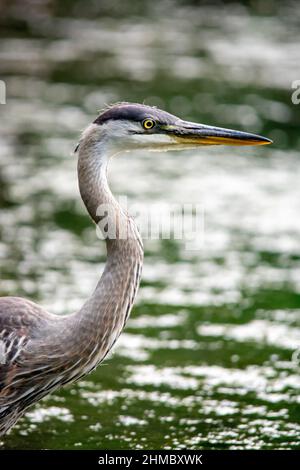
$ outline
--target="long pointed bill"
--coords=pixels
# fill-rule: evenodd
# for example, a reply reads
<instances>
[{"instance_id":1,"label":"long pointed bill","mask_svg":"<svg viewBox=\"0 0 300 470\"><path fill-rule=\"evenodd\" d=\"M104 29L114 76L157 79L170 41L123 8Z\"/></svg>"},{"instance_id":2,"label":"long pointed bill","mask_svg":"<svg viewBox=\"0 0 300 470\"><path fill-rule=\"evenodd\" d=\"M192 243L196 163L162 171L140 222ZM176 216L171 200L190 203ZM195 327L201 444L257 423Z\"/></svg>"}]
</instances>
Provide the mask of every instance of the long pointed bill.
<instances>
[{"instance_id":1,"label":"long pointed bill","mask_svg":"<svg viewBox=\"0 0 300 470\"><path fill-rule=\"evenodd\" d=\"M270 139L257 135L240 131L216 127L194 123L192 122L182 121L173 125L164 126L164 131L169 135L175 138L178 144L201 145L235 145L239 146L246 145L264 145L273 143Z\"/></svg>"}]
</instances>

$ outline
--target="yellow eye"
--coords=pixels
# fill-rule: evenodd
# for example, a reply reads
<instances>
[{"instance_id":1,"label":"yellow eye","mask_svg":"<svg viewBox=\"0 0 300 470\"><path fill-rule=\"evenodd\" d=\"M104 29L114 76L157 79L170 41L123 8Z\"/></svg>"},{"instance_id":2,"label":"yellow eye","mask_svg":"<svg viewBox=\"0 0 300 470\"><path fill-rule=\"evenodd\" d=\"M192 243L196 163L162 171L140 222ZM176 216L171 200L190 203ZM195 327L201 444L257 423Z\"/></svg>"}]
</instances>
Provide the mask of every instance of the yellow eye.
<instances>
[{"instance_id":1,"label":"yellow eye","mask_svg":"<svg viewBox=\"0 0 300 470\"><path fill-rule=\"evenodd\" d=\"M144 129L148 130L153 128L155 124L155 121L151 119L145 119L142 124L144 128Z\"/></svg>"}]
</instances>

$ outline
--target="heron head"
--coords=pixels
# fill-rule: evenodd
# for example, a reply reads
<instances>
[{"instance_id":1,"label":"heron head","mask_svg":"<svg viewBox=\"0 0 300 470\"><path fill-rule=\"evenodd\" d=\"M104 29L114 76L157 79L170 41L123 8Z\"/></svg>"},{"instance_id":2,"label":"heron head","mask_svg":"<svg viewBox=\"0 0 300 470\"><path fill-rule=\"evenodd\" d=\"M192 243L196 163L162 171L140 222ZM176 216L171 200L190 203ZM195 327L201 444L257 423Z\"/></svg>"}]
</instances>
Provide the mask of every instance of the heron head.
<instances>
[{"instance_id":1,"label":"heron head","mask_svg":"<svg viewBox=\"0 0 300 470\"><path fill-rule=\"evenodd\" d=\"M245 132L200 124L183 120L167 112L161 110L155 107L133 103L121 103L111 106L102 112L93 123L93 127L94 139L98 137L101 142L105 141L111 149L112 154L122 151L130 151L136 149L147 149L151 151L173 150L196 147L200 145L263 145L273 142L267 138L257 135Z\"/></svg>"}]
</instances>

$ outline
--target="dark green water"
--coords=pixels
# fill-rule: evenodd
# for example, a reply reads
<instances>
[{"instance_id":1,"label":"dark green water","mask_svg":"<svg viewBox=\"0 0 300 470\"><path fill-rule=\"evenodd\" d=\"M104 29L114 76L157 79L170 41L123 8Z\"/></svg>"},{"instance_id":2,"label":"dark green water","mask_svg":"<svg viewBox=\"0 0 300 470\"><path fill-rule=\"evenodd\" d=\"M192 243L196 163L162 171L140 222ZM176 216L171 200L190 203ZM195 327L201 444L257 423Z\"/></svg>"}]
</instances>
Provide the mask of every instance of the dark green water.
<instances>
[{"instance_id":1,"label":"dark green water","mask_svg":"<svg viewBox=\"0 0 300 470\"><path fill-rule=\"evenodd\" d=\"M204 210L204 239L199 250L187 250L184 240L144 240L146 253L142 286L132 315L110 358L86 379L50 397L31 410L1 443L4 449L133 449L138 448L299 449L300 421L299 400L300 227L299 109L291 103L292 81L299 79L300 50L299 45L300 9L297 2L256 2L227 5L197 6L197 2L125 2L39 2L39 6L11 2L9 7L0 7L0 78L7 83L7 105L1 105L0 182L0 295L28 296L55 313L64 314L77 310L96 285L105 261L104 243L99 240L79 198L76 179L76 159L71 154L80 132L106 103L122 100L152 103L188 119L260 133L274 139L274 146L263 148L203 148L195 152L152 154L127 154L112 161L110 178L113 191L146 208L155 203L200 203Z\"/></svg>"}]
</instances>

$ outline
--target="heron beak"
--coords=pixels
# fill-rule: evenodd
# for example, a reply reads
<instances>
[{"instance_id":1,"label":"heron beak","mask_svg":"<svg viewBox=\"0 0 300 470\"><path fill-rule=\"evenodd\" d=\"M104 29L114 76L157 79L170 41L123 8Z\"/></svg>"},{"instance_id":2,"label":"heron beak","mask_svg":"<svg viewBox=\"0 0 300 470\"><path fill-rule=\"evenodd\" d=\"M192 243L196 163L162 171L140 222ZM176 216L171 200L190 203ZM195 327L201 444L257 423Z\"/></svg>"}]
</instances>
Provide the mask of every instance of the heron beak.
<instances>
[{"instance_id":1,"label":"heron beak","mask_svg":"<svg viewBox=\"0 0 300 470\"><path fill-rule=\"evenodd\" d=\"M194 122L181 121L177 124L164 126L163 129L167 134L174 137L179 144L200 145L235 145L239 146L246 145L262 145L271 144L272 140L262 136L240 131L217 127L193 123Z\"/></svg>"}]
</instances>

